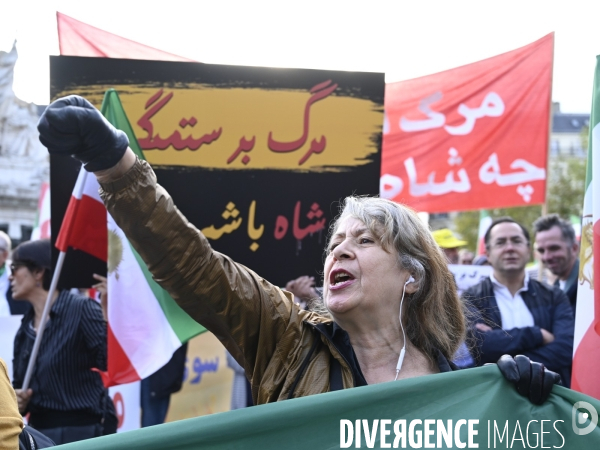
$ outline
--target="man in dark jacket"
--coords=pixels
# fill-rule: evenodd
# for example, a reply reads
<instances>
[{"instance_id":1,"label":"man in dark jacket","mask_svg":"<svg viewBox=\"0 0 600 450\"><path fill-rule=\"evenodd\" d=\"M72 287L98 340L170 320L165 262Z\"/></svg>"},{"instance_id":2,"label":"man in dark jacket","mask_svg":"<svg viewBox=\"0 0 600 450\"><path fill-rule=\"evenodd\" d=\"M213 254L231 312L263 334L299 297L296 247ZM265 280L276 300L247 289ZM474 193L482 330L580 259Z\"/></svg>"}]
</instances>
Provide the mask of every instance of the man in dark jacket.
<instances>
[{"instance_id":1,"label":"man in dark jacket","mask_svg":"<svg viewBox=\"0 0 600 450\"><path fill-rule=\"evenodd\" d=\"M557 278L554 285L562 290L567 295L575 313L577 293L579 266L579 246L575 236L575 232L571 223L561 218L555 213L538 218L533 224L535 235L535 247L541 261Z\"/></svg>"},{"instance_id":2,"label":"man in dark jacket","mask_svg":"<svg viewBox=\"0 0 600 450\"><path fill-rule=\"evenodd\" d=\"M530 239L527 230L511 218L505 217L493 221L485 236L486 253L494 272L488 278L467 290L464 295L474 309L475 317L472 329L475 344L474 355L479 365L495 361L503 354L517 355L522 354L560 374L564 386L570 386L574 323L573 312L567 297L562 291L529 278L525 271L525 266L530 257Z\"/></svg>"}]
</instances>

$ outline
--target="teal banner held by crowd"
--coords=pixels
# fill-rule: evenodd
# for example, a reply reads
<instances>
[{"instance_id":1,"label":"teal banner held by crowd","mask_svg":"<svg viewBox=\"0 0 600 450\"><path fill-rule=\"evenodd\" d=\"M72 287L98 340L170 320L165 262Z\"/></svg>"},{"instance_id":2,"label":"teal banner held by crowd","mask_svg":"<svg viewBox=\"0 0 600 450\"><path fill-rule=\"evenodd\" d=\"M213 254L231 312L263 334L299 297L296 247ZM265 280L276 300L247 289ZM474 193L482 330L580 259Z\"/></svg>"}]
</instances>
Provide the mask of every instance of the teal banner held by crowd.
<instances>
[{"instance_id":1,"label":"teal banner held by crowd","mask_svg":"<svg viewBox=\"0 0 600 450\"><path fill-rule=\"evenodd\" d=\"M600 401L556 385L550 397L541 407L534 405L517 393L515 387L504 379L495 365L478 368L421 377L312 396L185 420L61 446L61 450L121 450L139 448L146 450L241 449L251 448L262 449L414 448L495 448L500 449L559 448L571 450L600 449L600 429L597 424Z\"/></svg>"}]
</instances>

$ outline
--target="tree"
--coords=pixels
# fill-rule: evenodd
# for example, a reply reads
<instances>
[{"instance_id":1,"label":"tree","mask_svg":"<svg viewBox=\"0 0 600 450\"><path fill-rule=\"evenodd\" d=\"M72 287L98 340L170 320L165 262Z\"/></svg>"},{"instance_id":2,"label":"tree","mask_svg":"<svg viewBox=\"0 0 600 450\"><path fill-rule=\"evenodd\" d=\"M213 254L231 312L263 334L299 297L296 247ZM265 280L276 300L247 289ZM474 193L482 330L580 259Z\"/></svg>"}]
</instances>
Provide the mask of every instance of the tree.
<instances>
[{"instance_id":1,"label":"tree","mask_svg":"<svg viewBox=\"0 0 600 450\"><path fill-rule=\"evenodd\" d=\"M585 186L586 163L586 159L572 156L560 155L550 159L547 182L548 186L546 203L548 213L557 213L562 217L567 219L572 215L580 217L582 212Z\"/></svg>"},{"instance_id":2,"label":"tree","mask_svg":"<svg viewBox=\"0 0 600 450\"><path fill-rule=\"evenodd\" d=\"M456 216L454 223L456 230L464 240L468 242L467 247L472 251L477 251L477 246L478 232L480 215L479 211L470 211L466 212L461 212ZM531 234L532 224L541 214L541 205L535 205L533 206L489 209L488 212L492 218L496 218L504 216L509 216L526 227Z\"/></svg>"}]
</instances>

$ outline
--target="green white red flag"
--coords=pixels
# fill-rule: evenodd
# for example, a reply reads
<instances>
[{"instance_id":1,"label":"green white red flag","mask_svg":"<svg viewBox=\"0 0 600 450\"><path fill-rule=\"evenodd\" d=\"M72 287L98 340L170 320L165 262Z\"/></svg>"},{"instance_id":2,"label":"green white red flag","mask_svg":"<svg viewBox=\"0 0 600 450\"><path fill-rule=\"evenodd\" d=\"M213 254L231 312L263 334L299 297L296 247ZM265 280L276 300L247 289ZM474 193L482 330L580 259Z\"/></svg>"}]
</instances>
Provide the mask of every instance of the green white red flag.
<instances>
[{"instance_id":1,"label":"green white red flag","mask_svg":"<svg viewBox=\"0 0 600 450\"><path fill-rule=\"evenodd\" d=\"M600 258L595 258L594 249L598 249L600 244L600 83L600 57L598 55L595 74L593 90L592 111L590 121L586 181L581 232L580 267L574 340L574 351L572 375L572 388L596 398L600 399L600 384L599 380L600 366Z\"/></svg>"},{"instance_id":2,"label":"green white red flag","mask_svg":"<svg viewBox=\"0 0 600 450\"><path fill-rule=\"evenodd\" d=\"M206 331L176 304L174 300L153 279L141 257L132 247L122 231L108 213L108 372L105 376L105 382L108 386L136 381L144 378L153 373L169 361L174 351L192 337ZM139 158L144 158L116 91L112 90L106 92L102 107L102 112L109 122L127 134L132 148Z\"/></svg>"},{"instance_id":3,"label":"green white red flag","mask_svg":"<svg viewBox=\"0 0 600 450\"><path fill-rule=\"evenodd\" d=\"M121 230L107 212L99 195L99 186L95 176L85 171L82 166L55 246L65 253L70 246L108 262L108 370L102 374L105 385L110 386L133 382L149 376L169 361L174 351L192 337L202 332L206 329L189 317L153 279L141 258L131 246ZM116 92L111 89L106 93L102 106L102 113L110 123L128 135L130 146L140 158L144 158Z\"/></svg>"},{"instance_id":4,"label":"green white red flag","mask_svg":"<svg viewBox=\"0 0 600 450\"><path fill-rule=\"evenodd\" d=\"M102 374L105 384L109 386L132 382L149 376L169 361L174 351L190 338L206 330L190 318L158 284L154 282L145 265L106 210L98 194L98 182L82 168L65 218L61 232L57 239L57 247L64 252L69 247L77 248L106 261L108 247L108 371ZM58 35L61 55L181 61L191 60L135 42L94 27L57 12ZM109 122L128 135L131 148L140 158L144 157L116 92L111 89L106 93L102 106L102 112ZM106 225L108 219L108 244Z\"/></svg>"}]
</instances>

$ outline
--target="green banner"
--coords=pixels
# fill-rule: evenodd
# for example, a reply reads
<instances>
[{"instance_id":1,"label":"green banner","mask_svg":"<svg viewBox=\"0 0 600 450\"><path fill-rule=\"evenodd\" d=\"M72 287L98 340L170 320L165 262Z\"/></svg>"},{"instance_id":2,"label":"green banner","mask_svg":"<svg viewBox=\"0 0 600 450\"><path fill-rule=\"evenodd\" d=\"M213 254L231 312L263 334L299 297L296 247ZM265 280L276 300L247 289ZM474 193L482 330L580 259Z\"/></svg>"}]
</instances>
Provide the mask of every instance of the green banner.
<instances>
[{"instance_id":1,"label":"green banner","mask_svg":"<svg viewBox=\"0 0 600 450\"><path fill-rule=\"evenodd\" d=\"M515 387L504 379L495 366L477 368L392 382L312 396L186 420L65 445L63 449L98 450L116 450L138 448L146 450L171 449L281 449L396 448L560 448L572 450L600 449L600 429L597 424L600 401L557 385L548 401L541 406L534 405L517 393Z\"/></svg>"}]
</instances>

